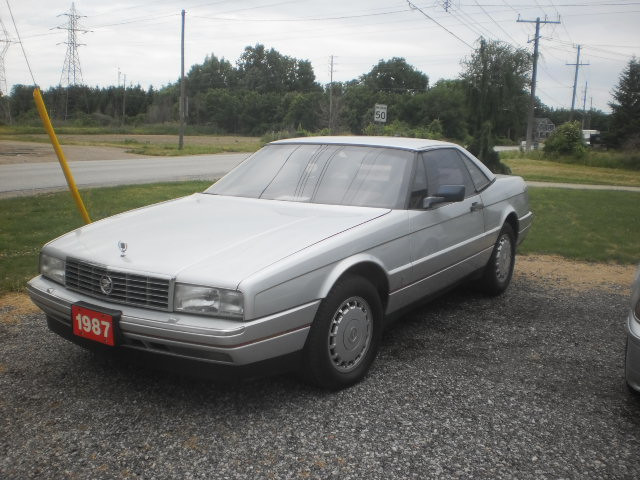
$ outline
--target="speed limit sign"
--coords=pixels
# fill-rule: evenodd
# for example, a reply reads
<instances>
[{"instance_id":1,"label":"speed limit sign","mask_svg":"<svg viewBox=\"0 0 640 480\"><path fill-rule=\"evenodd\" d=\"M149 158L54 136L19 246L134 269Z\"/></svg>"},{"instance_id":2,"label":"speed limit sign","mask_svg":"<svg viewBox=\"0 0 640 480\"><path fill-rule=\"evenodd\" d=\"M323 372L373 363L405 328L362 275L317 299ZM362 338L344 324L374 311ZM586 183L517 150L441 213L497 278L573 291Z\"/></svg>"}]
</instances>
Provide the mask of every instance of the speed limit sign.
<instances>
[{"instance_id":1,"label":"speed limit sign","mask_svg":"<svg viewBox=\"0 0 640 480\"><path fill-rule=\"evenodd\" d=\"M386 123L387 119L387 105L383 104L375 104L374 113L374 120L375 122L379 122Z\"/></svg>"}]
</instances>

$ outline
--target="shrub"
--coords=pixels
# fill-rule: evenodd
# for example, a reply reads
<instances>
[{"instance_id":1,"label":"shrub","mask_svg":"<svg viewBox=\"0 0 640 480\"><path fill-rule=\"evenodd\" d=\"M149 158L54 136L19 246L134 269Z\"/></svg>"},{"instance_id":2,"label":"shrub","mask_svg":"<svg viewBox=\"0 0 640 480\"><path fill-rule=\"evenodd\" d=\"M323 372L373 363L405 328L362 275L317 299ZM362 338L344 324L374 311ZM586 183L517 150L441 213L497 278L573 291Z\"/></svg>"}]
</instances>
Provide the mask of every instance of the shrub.
<instances>
[{"instance_id":1,"label":"shrub","mask_svg":"<svg viewBox=\"0 0 640 480\"><path fill-rule=\"evenodd\" d=\"M580 158L585 155L587 148L583 140L581 126L579 122L575 121L565 123L556 128L547 139L544 146L544 152L545 156L556 157L562 155L568 155Z\"/></svg>"}]
</instances>

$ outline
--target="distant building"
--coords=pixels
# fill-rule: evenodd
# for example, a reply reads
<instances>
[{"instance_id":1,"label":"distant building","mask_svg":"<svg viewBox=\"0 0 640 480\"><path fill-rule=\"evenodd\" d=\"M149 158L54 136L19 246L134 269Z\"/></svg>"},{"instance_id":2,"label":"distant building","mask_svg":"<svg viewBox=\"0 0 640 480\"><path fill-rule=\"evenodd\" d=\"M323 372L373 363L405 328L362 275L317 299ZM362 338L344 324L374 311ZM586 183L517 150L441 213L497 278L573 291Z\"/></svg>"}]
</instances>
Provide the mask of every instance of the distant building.
<instances>
[{"instance_id":1,"label":"distant building","mask_svg":"<svg viewBox=\"0 0 640 480\"><path fill-rule=\"evenodd\" d=\"M544 142L555 129L556 128L554 124L550 119L545 117L545 118L534 118L533 135L533 142Z\"/></svg>"}]
</instances>

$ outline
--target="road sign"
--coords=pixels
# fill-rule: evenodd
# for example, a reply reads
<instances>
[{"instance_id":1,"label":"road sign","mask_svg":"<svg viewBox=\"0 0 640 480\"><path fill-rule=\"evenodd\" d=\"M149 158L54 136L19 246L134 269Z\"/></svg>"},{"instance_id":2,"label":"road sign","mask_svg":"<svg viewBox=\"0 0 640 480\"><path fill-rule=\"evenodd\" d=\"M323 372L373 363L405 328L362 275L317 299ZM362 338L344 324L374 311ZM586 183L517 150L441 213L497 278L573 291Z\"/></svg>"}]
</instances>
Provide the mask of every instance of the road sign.
<instances>
[{"instance_id":1,"label":"road sign","mask_svg":"<svg viewBox=\"0 0 640 480\"><path fill-rule=\"evenodd\" d=\"M387 119L387 105L381 104L375 104L374 115L374 121L377 122L386 123Z\"/></svg>"}]
</instances>

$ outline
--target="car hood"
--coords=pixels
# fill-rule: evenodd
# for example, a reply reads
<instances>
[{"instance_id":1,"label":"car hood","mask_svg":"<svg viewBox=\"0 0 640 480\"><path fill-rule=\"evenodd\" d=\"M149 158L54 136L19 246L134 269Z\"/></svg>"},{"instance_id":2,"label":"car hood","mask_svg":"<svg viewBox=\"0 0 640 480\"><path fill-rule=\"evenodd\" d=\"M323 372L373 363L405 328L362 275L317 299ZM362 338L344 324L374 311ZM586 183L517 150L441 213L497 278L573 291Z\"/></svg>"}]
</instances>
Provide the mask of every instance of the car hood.
<instances>
[{"instance_id":1,"label":"car hood","mask_svg":"<svg viewBox=\"0 0 640 480\"><path fill-rule=\"evenodd\" d=\"M388 213L389 209L325 205L200 194L190 196L124 213L80 228L57 239L47 245L46 250L58 255L67 256L117 269L176 277L181 282L203 284L234 289L241 281L256 272L284 258L323 240ZM122 256L118 243L126 243L126 251Z\"/></svg>"}]
</instances>

